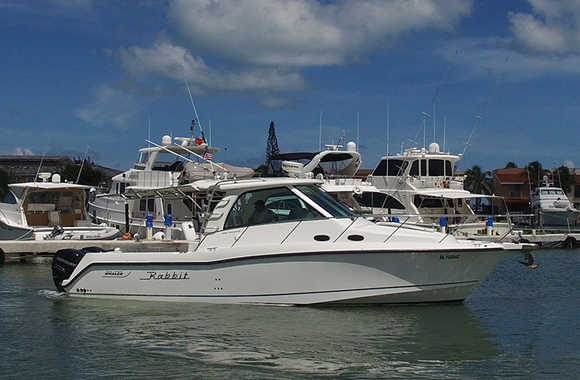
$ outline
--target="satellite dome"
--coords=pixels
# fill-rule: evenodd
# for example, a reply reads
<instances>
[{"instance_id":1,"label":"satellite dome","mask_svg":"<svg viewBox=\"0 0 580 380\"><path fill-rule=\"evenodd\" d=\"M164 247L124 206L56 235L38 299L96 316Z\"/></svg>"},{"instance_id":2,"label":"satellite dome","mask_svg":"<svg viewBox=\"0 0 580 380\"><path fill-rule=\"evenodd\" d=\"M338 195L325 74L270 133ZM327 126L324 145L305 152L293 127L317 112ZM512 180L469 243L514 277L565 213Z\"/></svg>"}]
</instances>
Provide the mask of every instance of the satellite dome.
<instances>
[{"instance_id":1,"label":"satellite dome","mask_svg":"<svg viewBox=\"0 0 580 380\"><path fill-rule=\"evenodd\" d=\"M346 146L346 150L349 151L355 152L357 151L357 147L355 142L349 141L351 142L347 142Z\"/></svg>"},{"instance_id":2,"label":"satellite dome","mask_svg":"<svg viewBox=\"0 0 580 380\"><path fill-rule=\"evenodd\" d=\"M429 153L439 153L440 151L440 149L439 144L438 144L434 142L429 145Z\"/></svg>"},{"instance_id":3,"label":"satellite dome","mask_svg":"<svg viewBox=\"0 0 580 380\"><path fill-rule=\"evenodd\" d=\"M168 146L172 144L172 140L171 136L168 135L164 135L162 138L162 145L164 146Z\"/></svg>"}]
</instances>

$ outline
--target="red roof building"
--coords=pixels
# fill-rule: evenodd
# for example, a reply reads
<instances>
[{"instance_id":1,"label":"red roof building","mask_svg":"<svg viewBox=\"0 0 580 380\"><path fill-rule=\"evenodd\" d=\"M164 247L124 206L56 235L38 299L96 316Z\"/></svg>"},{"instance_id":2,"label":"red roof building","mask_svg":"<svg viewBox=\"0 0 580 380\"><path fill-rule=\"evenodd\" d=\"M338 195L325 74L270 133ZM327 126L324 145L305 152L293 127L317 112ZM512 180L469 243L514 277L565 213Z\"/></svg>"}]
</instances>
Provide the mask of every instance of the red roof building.
<instances>
[{"instance_id":1,"label":"red roof building","mask_svg":"<svg viewBox=\"0 0 580 380\"><path fill-rule=\"evenodd\" d=\"M528 213L530 212L530 183L526 168L506 168L504 169L495 169L493 172L493 178L492 178L495 194L504 197L507 206L509 211Z\"/></svg>"}]
</instances>

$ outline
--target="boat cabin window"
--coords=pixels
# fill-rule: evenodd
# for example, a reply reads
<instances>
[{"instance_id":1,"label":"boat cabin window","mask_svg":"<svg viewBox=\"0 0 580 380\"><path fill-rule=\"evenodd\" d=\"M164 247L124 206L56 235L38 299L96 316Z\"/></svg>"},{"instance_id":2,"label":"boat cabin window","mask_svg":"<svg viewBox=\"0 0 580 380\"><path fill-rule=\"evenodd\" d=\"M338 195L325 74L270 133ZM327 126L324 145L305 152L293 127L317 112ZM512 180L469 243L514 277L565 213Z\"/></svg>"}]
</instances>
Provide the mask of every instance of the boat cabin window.
<instances>
[{"instance_id":1,"label":"boat cabin window","mask_svg":"<svg viewBox=\"0 0 580 380\"><path fill-rule=\"evenodd\" d=\"M154 212L155 210L155 199L153 198L151 199L147 199L147 211L150 212Z\"/></svg>"},{"instance_id":2,"label":"boat cabin window","mask_svg":"<svg viewBox=\"0 0 580 380\"><path fill-rule=\"evenodd\" d=\"M428 161L429 171L429 176L445 176L444 167L444 160L436 159L431 159Z\"/></svg>"},{"instance_id":3,"label":"boat cabin window","mask_svg":"<svg viewBox=\"0 0 580 380\"><path fill-rule=\"evenodd\" d=\"M372 176L402 176L409 162L405 160L395 159L385 159L381 160L376 168L373 172Z\"/></svg>"},{"instance_id":4,"label":"boat cabin window","mask_svg":"<svg viewBox=\"0 0 580 380\"><path fill-rule=\"evenodd\" d=\"M125 192L126 187L126 183L122 182L118 183L115 183L114 185L114 189L116 194L124 194Z\"/></svg>"},{"instance_id":5,"label":"boat cabin window","mask_svg":"<svg viewBox=\"0 0 580 380\"><path fill-rule=\"evenodd\" d=\"M147 201L146 199L140 199L139 208L139 210L144 212L146 211Z\"/></svg>"},{"instance_id":6,"label":"boat cabin window","mask_svg":"<svg viewBox=\"0 0 580 380\"><path fill-rule=\"evenodd\" d=\"M17 201L15 197L12 193L13 192L8 191L6 195L3 197L2 202L2 203L9 204L17 204Z\"/></svg>"},{"instance_id":7,"label":"boat cabin window","mask_svg":"<svg viewBox=\"0 0 580 380\"><path fill-rule=\"evenodd\" d=\"M147 152L140 152L137 162L135 162L134 167L136 169L144 169L149 158L149 153Z\"/></svg>"},{"instance_id":8,"label":"boat cabin window","mask_svg":"<svg viewBox=\"0 0 580 380\"><path fill-rule=\"evenodd\" d=\"M564 193L562 190L558 189L542 189L541 191L541 195L564 195Z\"/></svg>"},{"instance_id":9,"label":"boat cabin window","mask_svg":"<svg viewBox=\"0 0 580 380\"><path fill-rule=\"evenodd\" d=\"M177 158L175 155L168 152L159 152L156 159L155 163L153 165L152 170L165 171L173 171L175 172L183 170L184 164L181 158Z\"/></svg>"},{"instance_id":10,"label":"boat cabin window","mask_svg":"<svg viewBox=\"0 0 580 380\"><path fill-rule=\"evenodd\" d=\"M224 229L236 228L240 227L281 222L314 219L322 218L323 216L286 187L251 191L239 195L228 216L225 223Z\"/></svg>"},{"instance_id":11,"label":"boat cabin window","mask_svg":"<svg viewBox=\"0 0 580 380\"><path fill-rule=\"evenodd\" d=\"M302 185L296 186L296 190L297 189L320 206L333 216L337 218L353 218L357 216L347 207L328 194L328 193L320 189L320 187L313 185Z\"/></svg>"},{"instance_id":12,"label":"boat cabin window","mask_svg":"<svg viewBox=\"0 0 580 380\"><path fill-rule=\"evenodd\" d=\"M440 198L434 198L417 195L418 196L415 196L413 201L415 206L418 208L441 208L445 207L444 199Z\"/></svg>"},{"instance_id":13,"label":"boat cabin window","mask_svg":"<svg viewBox=\"0 0 580 380\"><path fill-rule=\"evenodd\" d=\"M448 176L453 176L453 171L451 161L447 160L445 160L445 175Z\"/></svg>"},{"instance_id":14,"label":"boat cabin window","mask_svg":"<svg viewBox=\"0 0 580 380\"><path fill-rule=\"evenodd\" d=\"M399 209L404 210L405 208L398 200L393 197L383 193L377 192L364 192L361 194L354 194L353 196L360 205L364 207L380 208L391 209Z\"/></svg>"}]
</instances>

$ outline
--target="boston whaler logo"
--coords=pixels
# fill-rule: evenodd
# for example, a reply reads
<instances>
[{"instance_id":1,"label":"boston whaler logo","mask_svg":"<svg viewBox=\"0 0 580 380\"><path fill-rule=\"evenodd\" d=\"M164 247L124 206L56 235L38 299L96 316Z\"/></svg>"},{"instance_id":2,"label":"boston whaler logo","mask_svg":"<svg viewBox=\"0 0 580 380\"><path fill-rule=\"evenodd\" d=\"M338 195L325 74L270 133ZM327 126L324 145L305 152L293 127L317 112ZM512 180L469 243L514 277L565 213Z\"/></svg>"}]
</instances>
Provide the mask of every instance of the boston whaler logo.
<instances>
[{"instance_id":1,"label":"boston whaler logo","mask_svg":"<svg viewBox=\"0 0 580 380\"><path fill-rule=\"evenodd\" d=\"M139 280L186 280L191 279L186 271L181 272L172 271L162 272L152 271L148 271L146 276Z\"/></svg>"},{"instance_id":2,"label":"boston whaler logo","mask_svg":"<svg viewBox=\"0 0 580 380\"><path fill-rule=\"evenodd\" d=\"M132 272L128 272L116 270L106 270L103 276L105 278L123 278L128 277L131 273Z\"/></svg>"}]
</instances>

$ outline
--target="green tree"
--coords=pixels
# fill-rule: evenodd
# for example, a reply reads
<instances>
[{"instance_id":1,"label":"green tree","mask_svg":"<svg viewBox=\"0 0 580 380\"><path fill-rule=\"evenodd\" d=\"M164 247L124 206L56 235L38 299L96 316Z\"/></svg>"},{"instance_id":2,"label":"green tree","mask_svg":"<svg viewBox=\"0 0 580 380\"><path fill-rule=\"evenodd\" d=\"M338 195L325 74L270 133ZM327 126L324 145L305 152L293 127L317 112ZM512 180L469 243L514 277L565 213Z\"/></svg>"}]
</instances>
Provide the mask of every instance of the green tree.
<instances>
[{"instance_id":1,"label":"green tree","mask_svg":"<svg viewBox=\"0 0 580 380\"><path fill-rule=\"evenodd\" d=\"M575 177L570 171L568 167L564 166L560 166L555 172L553 175L554 181L553 181L556 186L561 187L567 194L570 190L571 185L575 184Z\"/></svg>"},{"instance_id":2,"label":"green tree","mask_svg":"<svg viewBox=\"0 0 580 380\"><path fill-rule=\"evenodd\" d=\"M105 180L105 176L103 172L94 167L95 164L88 158L84 160L80 158L75 158L71 163L66 164L61 175L63 181L66 181L76 183L78 177L78 184L90 186L97 186ZM80 176L78 175L80 170Z\"/></svg>"},{"instance_id":3,"label":"green tree","mask_svg":"<svg viewBox=\"0 0 580 380\"><path fill-rule=\"evenodd\" d=\"M479 194L491 194L492 192L491 171L484 171L478 166L476 165L466 171L464 183L464 188L472 193Z\"/></svg>"},{"instance_id":4,"label":"green tree","mask_svg":"<svg viewBox=\"0 0 580 380\"><path fill-rule=\"evenodd\" d=\"M506 169L511 168L517 168L517 164L514 164L516 163L510 161L510 162L507 163L505 167Z\"/></svg>"}]
</instances>

